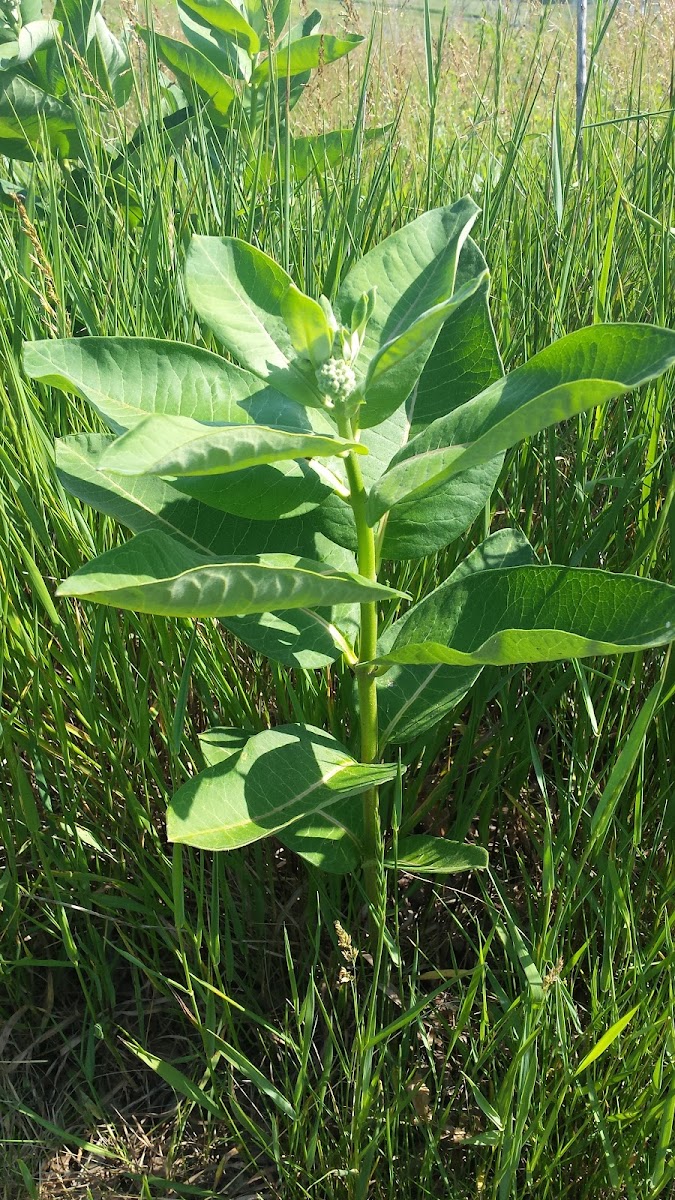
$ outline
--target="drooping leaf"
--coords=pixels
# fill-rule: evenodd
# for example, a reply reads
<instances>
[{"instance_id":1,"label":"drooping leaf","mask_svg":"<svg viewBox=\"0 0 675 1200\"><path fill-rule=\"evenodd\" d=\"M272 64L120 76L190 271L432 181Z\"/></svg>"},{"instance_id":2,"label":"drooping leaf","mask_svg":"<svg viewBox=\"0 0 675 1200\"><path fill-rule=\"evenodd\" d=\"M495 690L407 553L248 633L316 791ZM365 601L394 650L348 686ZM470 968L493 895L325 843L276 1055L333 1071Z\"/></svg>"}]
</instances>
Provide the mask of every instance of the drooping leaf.
<instances>
[{"instance_id":1,"label":"drooping leaf","mask_svg":"<svg viewBox=\"0 0 675 1200\"><path fill-rule=\"evenodd\" d=\"M411 501L460 472L481 465L524 438L641 385L663 373L675 360L675 332L646 325L595 325L572 334L546 348L523 365L450 414L435 421L404 447L370 494L368 508L371 525L396 504L404 500Z\"/></svg>"},{"instance_id":2,"label":"drooping leaf","mask_svg":"<svg viewBox=\"0 0 675 1200\"><path fill-rule=\"evenodd\" d=\"M19 64L26 63L39 51L53 44L60 31L60 25L55 20L39 19L23 25L18 33L16 63Z\"/></svg>"},{"instance_id":3,"label":"drooping leaf","mask_svg":"<svg viewBox=\"0 0 675 1200\"><path fill-rule=\"evenodd\" d=\"M122 1039L127 1048L146 1066L155 1071L177 1094L185 1097L193 1104L218 1118L223 1118L224 1110L204 1090L170 1062L153 1054L148 1051L132 1038L126 1037Z\"/></svg>"},{"instance_id":4,"label":"drooping leaf","mask_svg":"<svg viewBox=\"0 0 675 1200\"><path fill-rule=\"evenodd\" d=\"M184 344L154 339L85 337L72 339L37 341L23 344L23 367L28 376L43 383L76 393L90 403L112 430L118 433L132 427L149 413L184 416L198 421L228 424L261 424L310 431L306 414L301 408L251 374L211 352Z\"/></svg>"},{"instance_id":5,"label":"drooping leaf","mask_svg":"<svg viewBox=\"0 0 675 1200\"><path fill-rule=\"evenodd\" d=\"M379 413L383 419L402 405L410 395L418 379L431 348L443 325L463 304L472 298L485 282L484 277L478 276L460 289L453 291L452 296L436 304L414 320L400 333L381 347L370 361L364 386L365 404Z\"/></svg>"},{"instance_id":6,"label":"drooping leaf","mask_svg":"<svg viewBox=\"0 0 675 1200\"><path fill-rule=\"evenodd\" d=\"M391 853L385 859L385 867L392 868L396 866L400 869L411 873L428 874L451 874L487 868L488 864L488 854L482 847L427 835L411 835L400 840L397 847L396 861Z\"/></svg>"},{"instance_id":7,"label":"drooping leaf","mask_svg":"<svg viewBox=\"0 0 675 1200\"><path fill-rule=\"evenodd\" d=\"M278 837L282 844L316 867L329 873L340 875L350 873L356 869L363 857L363 801L360 795L340 800L326 809L303 817L279 832Z\"/></svg>"},{"instance_id":8,"label":"drooping leaf","mask_svg":"<svg viewBox=\"0 0 675 1200\"><path fill-rule=\"evenodd\" d=\"M280 79L299 75L323 65L332 63L350 52L364 40L361 34L345 34L339 37L332 35L312 34L283 44L274 52L273 59L275 76ZM269 81L272 65L269 56L256 67L251 77L251 85L258 87Z\"/></svg>"},{"instance_id":9,"label":"drooping leaf","mask_svg":"<svg viewBox=\"0 0 675 1200\"><path fill-rule=\"evenodd\" d=\"M149 474L163 476L218 476L259 465L303 458L339 456L350 450L362 454L368 451L358 443L346 441L340 438L257 425L212 426L186 417L154 414L144 418L114 443L103 457L101 466L106 470L127 475Z\"/></svg>"},{"instance_id":10,"label":"drooping leaf","mask_svg":"<svg viewBox=\"0 0 675 1200\"><path fill-rule=\"evenodd\" d=\"M218 560L196 553L162 533L143 533L87 563L60 585L57 595L78 597L99 603L159 615L179 617L228 617L288 609L361 602L400 594L355 574L336 571L324 564L290 555L272 554Z\"/></svg>"},{"instance_id":11,"label":"drooping leaf","mask_svg":"<svg viewBox=\"0 0 675 1200\"><path fill-rule=\"evenodd\" d=\"M148 1051L132 1038L128 1036L122 1038L125 1045L146 1066L153 1070L180 1095L184 1096L192 1103L220 1119L224 1116L224 1109L217 1103L201 1088L170 1062L160 1058ZM222 1056L259 1091L270 1098L275 1105L291 1120L297 1120L297 1114L288 1100L260 1070L238 1049L228 1043L216 1033L214 1039Z\"/></svg>"},{"instance_id":12,"label":"drooping leaf","mask_svg":"<svg viewBox=\"0 0 675 1200\"><path fill-rule=\"evenodd\" d=\"M221 123L227 118L236 93L228 80L201 50L172 38L138 26L137 31L146 43L155 47L158 57L173 73L185 92L189 95L192 88L207 101L207 109L214 123Z\"/></svg>"},{"instance_id":13,"label":"drooping leaf","mask_svg":"<svg viewBox=\"0 0 675 1200\"><path fill-rule=\"evenodd\" d=\"M450 298L454 290L459 254L479 211L470 198L465 198L454 205L430 211L388 237L354 265L340 287L336 303L336 315L348 327L354 305L373 286L377 287L376 303L366 331L362 348L356 363L357 378L363 383L371 360L385 344L403 333L411 323L432 307ZM359 417L362 428L378 425L391 412L374 402L362 407ZM435 343L433 335L424 349L418 352L418 375Z\"/></svg>"},{"instance_id":14,"label":"drooping leaf","mask_svg":"<svg viewBox=\"0 0 675 1200\"><path fill-rule=\"evenodd\" d=\"M465 697L483 668L479 666L452 666L439 663L429 666L396 664L377 680L378 698L378 715L381 748L390 743L399 744L414 739L427 729L433 727ZM445 582L455 584L475 572L531 563L534 557L532 548L526 538L518 530L504 529L492 534L463 560ZM407 619L406 614L382 633L378 643L378 654L385 654L396 641Z\"/></svg>"},{"instance_id":15,"label":"drooping leaf","mask_svg":"<svg viewBox=\"0 0 675 1200\"><path fill-rule=\"evenodd\" d=\"M296 354L283 312L284 299L292 283L290 276L268 256L240 239L196 236L191 239L186 262L186 285L190 300L199 315L214 332L229 352L246 368L301 404L321 408L323 404L311 364Z\"/></svg>"},{"instance_id":16,"label":"drooping leaf","mask_svg":"<svg viewBox=\"0 0 675 1200\"><path fill-rule=\"evenodd\" d=\"M447 664L462 666L493 664L497 666L630 652L667 644L675 638L675 587L658 581L590 569L531 565L480 572L460 581L443 584L410 610L392 647L378 659L385 667L388 663Z\"/></svg>"},{"instance_id":17,"label":"drooping leaf","mask_svg":"<svg viewBox=\"0 0 675 1200\"><path fill-rule=\"evenodd\" d=\"M206 24L220 31L243 46L251 56L257 54L260 49L260 39L258 34L244 16L240 8L226 0L181 0L181 5L184 10L193 14Z\"/></svg>"},{"instance_id":18,"label":"drooping leaf","mask_svg":"<svg viewBox=\"0 0 675 1200\"><path fill-rule=\"evenodd\" d=\"M241 752L187 782L171 799L167 817L167 832L170 840L213 850L225 850L245 845L280 831L299 819L327 809L344 797L357 794L392 778L397 768L390 765L364 765L357 763L343 746L324 731L303 725L287 725L264 731L251 738Z\"/></svg>"}]
</instances>

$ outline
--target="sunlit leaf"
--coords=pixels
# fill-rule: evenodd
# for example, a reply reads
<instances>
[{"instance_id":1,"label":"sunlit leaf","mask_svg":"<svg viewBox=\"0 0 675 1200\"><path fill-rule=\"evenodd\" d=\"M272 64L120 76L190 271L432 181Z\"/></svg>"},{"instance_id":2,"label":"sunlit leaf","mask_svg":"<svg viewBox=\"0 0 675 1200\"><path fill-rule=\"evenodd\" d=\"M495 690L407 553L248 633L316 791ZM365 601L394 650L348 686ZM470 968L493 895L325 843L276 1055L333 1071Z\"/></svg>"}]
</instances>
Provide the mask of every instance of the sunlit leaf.
<instances>
[{"instance_id":1,"label":"sunlit leaf","mask_svg":"<svg viewBox=\"0 0 675 1200\"><path fill-rule=\"evenodd\" d=\"M391 765L363 765L356 762L342 745L322 730L302 725L287 725L264 731L249 739L243 750L187 782L172 798L167 817L168 839L212 850L225 850L245 845L285 829L295 821L331 807L346 796L360 793L393 777L397 768Z\"/></svg>"}]
</instances>

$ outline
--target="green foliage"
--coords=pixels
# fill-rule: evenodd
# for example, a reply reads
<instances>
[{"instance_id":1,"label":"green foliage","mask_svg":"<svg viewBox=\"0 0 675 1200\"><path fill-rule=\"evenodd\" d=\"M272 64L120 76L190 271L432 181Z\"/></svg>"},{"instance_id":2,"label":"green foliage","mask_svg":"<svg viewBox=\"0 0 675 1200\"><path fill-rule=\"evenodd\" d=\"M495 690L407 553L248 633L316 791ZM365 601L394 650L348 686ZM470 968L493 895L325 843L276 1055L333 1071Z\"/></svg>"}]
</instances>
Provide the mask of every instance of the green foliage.
<instances>
[{"instance_id":1,"label":"green foliage","mask_svg":"<svg viewBox=\"0 0 675 1200\"><path fill-rule=\"evenodd\" d=\"M126 48L111 31L101 13L101 0L57 0L49 19L42 18L36 4L12 4L10 0L4 0L0 16L0 152L10 158L31 161L45 134L50 149L63 159L79 157L82 149L77 104L73 103L84 70L114 106L122 107L129 98L132 87L131 65Z\"/></svg>"},{"instance_id":2,"label":"green foliage","mask_svg":"<svg viewBox=\"0 0 675 1200\"><path fill-rule=\"evenodd\" d=\"M331 818L333 804L391 779L396 773L396 765L363 765L356 762L342 745L324 731L305 725L286 725L249 736L244 746L185 784L173 797L168 813L168 830L170 839L214 850L233 849L278 832L301 818L303 833L309 840L308 819L318 814ZM336 835L349 833L336 823ZM313 836L321 844L318 826Z\"/></svg>"},{"instance_id":3,"label":"green foliage","mask_svg":"<svg viewBox=\"0 0 675 1200\"><path fill-rule=\"evenodd\" d=\"M350 269L332 305L302 294L285 271L259 250L236 238L193 238L185 278L192 304L240 368L209 353L158 342L98 338L27 345L23 363L28 374L86 397L119 436L113 441L67 440L60 453L61 478L76 494L131 526L137 536L83 566L60 587L60 593L156 615L222 619L240 638L276 661L316 667L343 655L358 684L360 763L345 747L310 724L283 726L249 736L233 731L207 743L212 764L178 790L169 808L169 838L204 848L229 849L282 831L285 845L328 871L352 870L362 860L370 903L379 909L381 842L378 786L393 778L394 766L378 763L385 746L423 733L474 684L483 667L623 653L667 644L675 638L675 587L649 579L533 562L531 547L517 530L499 530L467 558L442 585L411 606L378 637L378 603L394 612L403 594L377 581L386 557L420 556L461 535L490 496L505 450L530 435L659 376L675 361L675 333L647 325L596 325L560 340L517 370L490 383L498 364L487 304L487 270L468 235L478 211L469 199L427 213L387 238ZM484 851L413 835L402 839L394 854L400 868L442 873L486 865ZM353 531L358 571L344 561L340 527ZM428 528L429 501L442 511L456 499L453 517ZM398 505L408 508L408 543L395 521ZM217 549L229 535L230 556ZM299 553L312 540L314 554ZM350 606L360 604L358 624ZM363 792L361 808L350 798Z\"/></svg>"},{"instance_id":4,"label":"green foliage","mask_svg":"<svg viewBox=\"0 0 675 1200\"><path fill-rule=\"evenodd\" d=\"M271 11L262 0L237 5L226 0L178 0L178 13L186 43L145 28L138 29L146 44L153 47L158 58L175 76L188 104L203 107L216 131L231 124L245 129L250 136L269 115L273 93L279 105L280 124L285 125L290 111L299 100L314 71L338 60L356 48L364 39L358 34L331 35L313 33L322 20L316 9L297 28L288 26L290 7L288 0L278 0ZM320 156L330 152L321 139L306 139L298 151L297 166L299 175L306 174L306 158L315 145ZM324 136L330 138L341 137L342 130ZM293 164L296 156L290 141Z\"/></svg>"},{"instance_id":5,"label":"green foliage","mask_svg":"<svg viewBox=\"0 0 675 1200\"><path fill-rule=\"evenodd\" d=\"M400 746L406 771L401 834L424 828L490 848L490 879L409 874L388 884L387 931L400 967L385 950L379 973L362 952L344 984L332 924L338 918L360 952L365 944L360 883L309 870L277 836L222 855L166 846L163 812L167 795L204 762L196 734L210 723L238 726L248 734L271 724L307 720L356 750L349 669L302 671L269 663L212 622L168 621L76 602L52 602L54 582L125 535L116 522L65 494L52 470L52 436L86 429L73 446L101 444L99 417L77 399L20 379L11 345L1 343L0 434L2 659L0 1022L6 1022L1 1189L13 1200L54 1186L47 1158L78 1146L77 1187L163 1194L167 1179L147 1178L147 1150L117 1124L117 1112L152 1104L151 1131L171 1147L165 1171L176 1190L270 1189L291 1200L316 1192L342 1200L350 1181L374 1200L431 1196L576 1200L673 1189L673 952L667 919L674 875L672 665L663 651L511 669L485 667L471 690ZM567 25L545 6L547 62L536 62L536 103L527 83L533 12L459 23L443 65L433 163L427 171L420 134L427 135L417 32L396 15L396 44L378 39L366 109L373 120L389 121L388 94L410 76L407 107L390 151L345 132L336 161L308 154L309 175L284 212L275 176L238 173L228 145L220 161L146 123L146 139L123 162L138 191L133 210L109 203L106 160L96 158L96 123L83 126L93 166L86 217L72 225L51 159L37 160L35 227L55 276L56 318L47 311L45 281L18 220L0 212L5 272L0 282L1 327L19 340L75 332L202 340L179 277L187 229L253 238L313 296L333 293L350 262L422 209L469 191L483 208L479 236L493 275L492 309L505 362L519 365L560 334L600 319L673 324L673 119L626 116L669 107L670 27L658 52L665 12L623 13L609 57L594 68L585 139L588 173L576 179L566 92ZM382 577L418 597L437 587L489 529L518 524L545 560L672 580L672 376L510 450L493 494L465 536L422 563L385 564ZM138 521L172 514L167 481L107 475L97 496L128 506ZM549 176L551 115L559 63L560 209ZM640 1014L581 1075L578 1065L638 1002ZM202 1090L198 1099L158 1074L167 1059ZM315 93L332 115L336 73L327 69ZM380 715L393 674L436 669L395 666L377 681ZM434 416L442 416L451 391L440 368ZM147 1068L128 1053L135 1038L147 1049ZM236 1144L245 1158L228 1157L219 1184L214 1169ZM234 554L225 520L217 553ZM222 1116L201 1127L211 1101Z\"/></svg>"}]
</instances>

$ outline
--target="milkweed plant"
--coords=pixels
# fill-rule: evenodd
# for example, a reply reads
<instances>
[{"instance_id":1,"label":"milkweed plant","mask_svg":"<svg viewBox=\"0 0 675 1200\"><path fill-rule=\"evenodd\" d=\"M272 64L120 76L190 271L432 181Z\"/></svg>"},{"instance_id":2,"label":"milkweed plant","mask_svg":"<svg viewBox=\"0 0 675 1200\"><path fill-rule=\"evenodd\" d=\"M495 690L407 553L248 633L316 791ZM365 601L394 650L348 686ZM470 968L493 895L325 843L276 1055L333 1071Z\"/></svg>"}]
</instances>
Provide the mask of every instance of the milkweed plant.
<instances>
[{"instance_id":1,"label":"milkweed plant","mask_svg":"<svg viewBox=\"0 0 675 1200\"><path fill-rule=\"evenodd\" d=\"M400 776L398 748L434 725L467 694L484 668L634 652L665 645L675 637L675 587L655 580L588 568L541 564L521 531L505 528L491 534L438 586L415 603L381 578L384 565L427 556L458 540L490 501L508 449L520 441L648 382L675 364L675 332L643 324L599 324L571 333L504 376L488 308L489 273L469 234L479 210L466 198L426 213L388 237L352 266L332 303L303 294L281 267L254 246L232 237L193 237L187 256L186 281L190 302L231 359L191 345L142 338L88 337L27 343L23 359L28 376L83 397L107 424L109 435L82 433L59 440L56 459L61 480L73 495L133 530L131 539L85 564L59 586L60 595L167 617L216 618L243 643L277 663L311 670L342 661L354 684L351 730L344 743L325 730L299 721L254 732L218 726L201 737L207 768L184 783L168 802L167 831L170 841L222 852L271 836L318 868L335 873L361 872L370 907L382 919L387 869L443 874L487 865L485 849L419 833L399 838L395 849L380 807L380 788Z\"/></svg>"}]
</instances>

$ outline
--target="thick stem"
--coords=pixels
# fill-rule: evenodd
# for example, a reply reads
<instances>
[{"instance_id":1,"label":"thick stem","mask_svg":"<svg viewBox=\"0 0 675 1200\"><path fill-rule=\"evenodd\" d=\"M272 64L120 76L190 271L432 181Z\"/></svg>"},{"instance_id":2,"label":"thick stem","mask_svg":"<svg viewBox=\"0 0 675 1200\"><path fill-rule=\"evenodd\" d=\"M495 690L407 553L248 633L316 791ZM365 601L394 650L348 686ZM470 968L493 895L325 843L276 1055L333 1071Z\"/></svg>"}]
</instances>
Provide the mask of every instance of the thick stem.
<instances>
[{"instance_id":1,"label":"thick stem","mask_svg":"<svg viewBox=\"0 0 675 1200\"><path fill-rule=\"evenodd\" d=\"M382 844L380 821L378 788L373 788L364 794L364 882L369 902L377 912L382 907L383 893ZM351 452L346 459L346 469L350 487L350 503L354 514L357 536L359 573L369 580L377 580L377 557L374 531L368 524L366 517L366 494L357 455ZM363 763L376 763L378 756L378 726L376 678L366 672L357 670L360 718L360 758ZM378 632L378 618L376 601L360 604L359 664L375 658ZM353 433L350 421L342 417L338 422L340 436L353 441Z\"/></svg>"}]
</instances>

